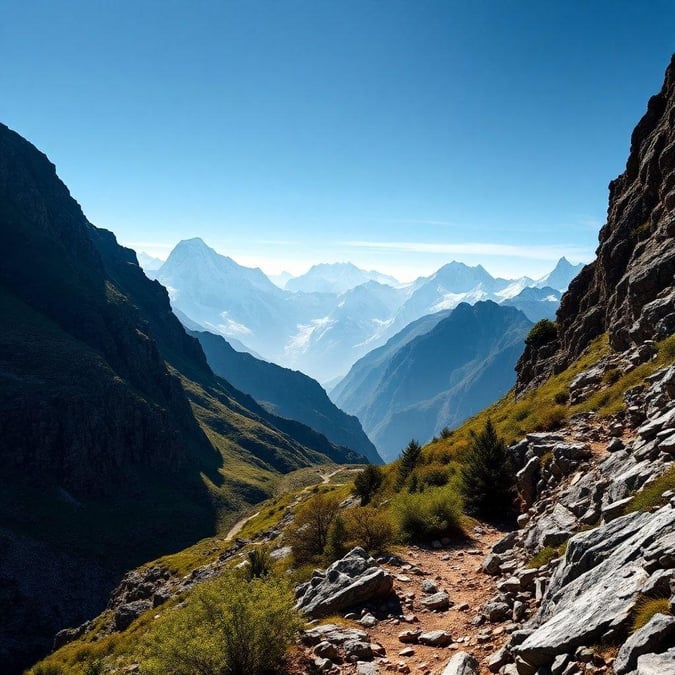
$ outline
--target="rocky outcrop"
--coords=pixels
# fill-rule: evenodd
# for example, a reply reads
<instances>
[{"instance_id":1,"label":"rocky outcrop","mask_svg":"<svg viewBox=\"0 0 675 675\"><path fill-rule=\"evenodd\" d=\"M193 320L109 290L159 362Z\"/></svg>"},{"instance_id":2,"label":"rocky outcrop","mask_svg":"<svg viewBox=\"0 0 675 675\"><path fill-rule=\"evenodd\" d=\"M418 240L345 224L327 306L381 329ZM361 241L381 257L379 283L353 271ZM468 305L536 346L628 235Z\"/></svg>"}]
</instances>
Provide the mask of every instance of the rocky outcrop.
<instances>
[{"instance_id":1,"label":"rocky outcrop","mask_svg":"<svg viewBox=\"0 0 675 675\"><path fill-rule=\"evenodd\" d=\"M578 663L606 667L605 659L589 645L605 644L621 646L615 664L615 673L642 672L639 662L644 658L644 672L667 663L675 624L673 617L656 615L645 627L631 634L635 610L645 597L669 599L675 589L675 494L667 491L650 511L625 512L637 493L675 465L667 440L675 431L675 367L669 366L650 375L646 384L626 392L626 413L605 421L590 413L573 417L559 432L532 434L509 448L516 469L540 459L541 473L533 486L534 500L518 520L521 529L497 543L483 565L484 573L498 576L498 594L480 610L488 621L522 623L522 629L513 631L505 649L492 657L493 673L578 672ZM589 386L592 378L581 378L579 386Z\"/></svg>"},{"instance_id":2,"label":"rocky outcrop","mask_svg":"<svg viewBox=\"0 0 675 675\"><path fill-rule=\"evenodd\" d=\"M611 347L621 352L648 339L661 339L675 333L675 248L673 244L675 228L675 55L667 70L662 91L650 99L646 113L635 128L625 172L610 184L607 222L600 231L596 260L584 268L572 282L563 297L557 315L558 338L544 346L532 345L527 347L517 366L518 376L516 391L522 391L536 385L552 374L570 365L593 339L604 332L608 332Z\"/></svg>"},{"instance_id":3,"label":"rocky outcrop","mask_svg":"<svg viewBox=\"0 0 675 675\"><path fill-rule=\"evenodd\" d=\"M441 675L477 675L479 671L479 664L475 657L465 652L459 652L452 657L443 671Z\"/></svg>"},{"instance_id":4,"label":"rocky outcrop","mask_svg":"<svg viewBox=\"0 0 675 675\"><path fill-rule=\"evenodd\" d=\"M372 600L383 599L389 596L393 588L393 577L376 563L362 548L356 547L341 559L335 562L324 572L316 570L310 581L299 586L296 592L297 603L296 608L311 617L316 618L333 614Z\"/></svg>"}]
</instances>

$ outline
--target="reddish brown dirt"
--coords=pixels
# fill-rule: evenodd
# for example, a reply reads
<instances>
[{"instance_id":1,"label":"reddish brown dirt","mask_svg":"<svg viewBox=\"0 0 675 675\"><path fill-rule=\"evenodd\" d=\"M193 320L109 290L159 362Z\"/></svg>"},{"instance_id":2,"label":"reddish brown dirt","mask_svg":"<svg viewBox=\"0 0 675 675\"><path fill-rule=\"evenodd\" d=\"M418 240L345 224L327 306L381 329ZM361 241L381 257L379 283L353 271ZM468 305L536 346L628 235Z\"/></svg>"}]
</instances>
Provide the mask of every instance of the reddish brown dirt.
<instances>
[{"instance_id":1,"label":"reddish brown dirt","mask_svg":"<svg viewBox=\"0 0 675 675\"><path fill-rule=\"evenodd\" d=\"M402 547L398 552L401 558L422 571L423 575L415 574L405 568L383 565L395 578L395 592L402 601L407 594L414 594L412 609L404 605L403 614L414 614L418 621L409 623L393 619L383 619L374 627L365 629L370 636L371 642L380 644L385 650L384 662L375 658L381 672L406 672L417 674L440 673L454 653L459 650L470 652L480 661L481 673L489 673L484 659L505 644L507 633L502 625L473 626L471 620L478 612L479 608L496 593L495 579L481 572L481 564L493 544L505 534L487 525L481 525L478 532L472 531L470 540L438 549L421 548L416 546ZM403 644L398 639L399 632L411 629L420 629L424 632L441 629L451 633L454 642L448 647L440 648ZM439 589L447 592L453 605L448 611L435 612L424 609L419 602L425 595L421 587L423 579L434 580ZM479 644L478 634L488 631L493 633L489 640ZM341 674L355 673L355 666L346 664L341 666ZM412 647L414 653L406 658L398 653L407 647ZM344 621L347 626L363 629L356 621ZM464 603L468 604L468 609L457 610Z\"/></svg>"}]
</instances>

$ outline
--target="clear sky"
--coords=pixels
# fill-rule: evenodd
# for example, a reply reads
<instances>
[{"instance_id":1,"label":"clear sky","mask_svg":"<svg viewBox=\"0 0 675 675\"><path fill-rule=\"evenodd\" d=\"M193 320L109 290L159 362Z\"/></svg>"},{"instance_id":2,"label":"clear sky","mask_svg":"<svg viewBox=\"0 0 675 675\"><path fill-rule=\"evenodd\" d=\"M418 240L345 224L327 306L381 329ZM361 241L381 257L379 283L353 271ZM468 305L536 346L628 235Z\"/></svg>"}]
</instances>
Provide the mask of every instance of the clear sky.
<instances>
[{"instance_id":1,"label":"clear sky","mask_svg":"<svg viewBox=\"0 0 675 675\"><path fill-rule=\"evenodd\" d=\"M59 0L1 0L0 11L0 119L46 152L93 224L114 230L121 242L164 258L178 240L197 236L244 264L256 264L271 272L301 272L314 262L349 261L411 279L453 259L482 264L492 273L513 276L545 273L562 253L575 262L591 259L607 206L607 183L624 169L632 129L646 108L648 97L659 90L675 41L675 0L624 1L620 0L443 0L211 0Z\"/></svg>"}]
</instances>

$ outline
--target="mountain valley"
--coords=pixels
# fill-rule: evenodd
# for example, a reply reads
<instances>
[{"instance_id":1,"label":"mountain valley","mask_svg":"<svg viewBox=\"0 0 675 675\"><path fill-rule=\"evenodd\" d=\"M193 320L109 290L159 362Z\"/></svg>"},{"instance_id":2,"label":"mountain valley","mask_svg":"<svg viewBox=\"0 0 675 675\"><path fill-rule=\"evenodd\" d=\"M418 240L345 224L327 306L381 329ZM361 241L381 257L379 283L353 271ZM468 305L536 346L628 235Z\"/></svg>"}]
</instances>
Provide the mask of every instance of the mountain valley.
<instances>
[{"instance_id":1,"label":"mountain valley","mask_svg":"<svg viewBox=\"0 0 675 675\"><path fill-rule=\"evenodd\" d=\"M559 253L580 248L553 244L557 231L513 254L552 261L552 271L507 279L456 259L409 283L352 262L317 263L301 275L268 275L217 251L197 236L179 241L165 260L119 244L115 233L92 224L46 155L10 127L0 124L0 594L5 610L0 627L0 674L35 675L663 675L675 672L675 54L632 134L624 171L610 183L606 223L599 229L595 260L575 265ZM238 228L251 227L234 175L253 166L270 214L291 221L291 205L303 198L314 230L325 205L313 190L333 176L306 165L306 192L280 196L262 169L272 156L235 152L234 140L219 162L232 164L229 186L211 161L189 163L217 141L174 130L162 171L173 172L172 153L197 176L183 197L201 202L215 184L230 201L231 215L205 208L196 223L222 219L219 249ZM350 250L431 254L421 241L407 241L399 231L454 232L465 221L478 233L482 219L436 218L434 203L423 204L422 176L398 197L420 211L415 220L402 208L397 220L381 218L373 200L363 220L391 241L353 239ZM322 161L347 114L339 105L335 119L317 115L315 138L305 116L297 120ZM279 116L282 110L252 109L259 83L225 89L233 101L245 91L248 115ZM511 245L481 243L434 244L436 251L514 251ZM294 51L281 42L267 85L281 76ZM244 246L301 247L294 238L266 240L261 235ZM377 119L388 144L405 140L382 114ZM135 244L152 252L168 250L173 221L160 241ZM285 138L262 137L275 150L302 141L298 131ZM343 179L359 183L367 164L346 163ZM168 182L155 217L159 221L172 209ZM300 269L303 251L269 269ZM186 104L189 122L224 114L224 105L200 116ZM440 183L457 199L464 187L451 185L449 172ZM397 52L383 49L377 57L399 66ZM482 199L508 209L486 186ZM297 157L287 148L283 166L290 172ZM330 84L326 97L339 82L332 71L321 74ZM385 81L373 96L389 105ZM236 56L236 42L228 32L222 39ZM298 97L294 115L311 100ZM324 231L310 233L331 245ZM180 152L184 140L196 155Z\"/></svg>"}]
</instances>

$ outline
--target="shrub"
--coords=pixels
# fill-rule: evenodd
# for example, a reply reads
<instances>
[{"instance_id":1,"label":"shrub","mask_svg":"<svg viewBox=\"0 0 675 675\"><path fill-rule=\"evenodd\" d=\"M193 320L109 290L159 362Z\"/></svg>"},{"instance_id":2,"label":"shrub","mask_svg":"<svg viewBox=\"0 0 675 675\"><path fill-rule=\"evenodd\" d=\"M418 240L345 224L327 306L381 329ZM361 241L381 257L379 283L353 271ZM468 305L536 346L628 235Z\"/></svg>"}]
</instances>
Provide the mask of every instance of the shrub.
<instances>
[{"instance_id":1,"label":"shrub","mask_svg":"<svg viewBox=\"0 0 675 675\"><path fill-rule=\"evenodd\" d=\"M327 540L324 552L324 557L327 564L328 564L344 556L348 550L348 534L344 519L339 512L334 518L329 528L327 535Z\"/></svg>"},{"instance_id":2,"label":"shrub","mask_svg":"<svg viewBox=\"0 0 675 675\"><path fill-rule=\"evenodd\" d=\"M554 402L559 405L563 405L567 404L570 398L569 392L566 390L562 390L557 392L554 396Z\"/></svg>"},{"instance_id":3,"label":"shrub","mask_svg":"<svg viewBox=\"0 0 675 675\"><path fill-rule=\"evenodd\" d=\"M542 319L534 324L525 340L526 344L533 347L538 347L554 340L557 338L557 328L555 323L547 319Z\"/></svg>"},{"instance_id":4,"label":"shrub","mask_svg":"<svg viewBox=\"0 0 675 675\"><path fill-rule=\"evenodd\" d=\"M445 467L437 464L433 464L421 468L416 471L414 475L416 475L419 483L425 486L440 487L447 484L449 479L449 470Z\"/></svg>"},{"instance_id":5,"label":"shrub","mask_svg":"<svg viewBox=\"0 0 675 675\"><path fill-rule=\"evenodd\" d=\"M294 522L289 531L288 540L293 551L293 555L296 563L301 564L309 561L322 555L326 546L329 528L339 509L339 499L334 495L319 493L297 508Z\"/></svg>"},{"instance_id":6,"label":"shrub","mask_svg":"<svg viewBox=\"0 0 675 675\"><path fill-rule=\"evenodd\" d=\"M362 507L367 505L382 484L383 476L381 468L374 465L367 465L356 477L354 482L355 492L360 498Z\"/></svg>"},{"instance_id":7,"label":"shrub","mask_svg":"<svg viewBox=\"0 0 675 675\"><path fill-rule=\"evenodd\" d=\"M271 572L272 564L272 559L268 547L264 546L257 546L248 551L247 558L249 564L247 568L247 575L249 579L265 577Z\"/></svg>"},{"instance_id":8,"label":"shrub","mask_svg":"<svg viewBox=\"0 0 675 675\"><path fill-rule=\"evenodd\" d=\"M303 623L293 609L293 593L287 582L273 577L248 582L240 575L229 572L214 581L202 584L194 590L185 607L167 611L157 623L144 648L144 672L155 674L191 675L195 673L202 675L256 675L277 670L291 641Z\"/></svg>"},{"instance_id":9,"label":"shrub","mask_svg":"<svg viewBox=\"0 0 675 675\"><path fill-rule=\"evenodd\" d=\"M345 516L347 536L350 546L355 545L361 546L371 554L381 553L394 540L394 528L388 511L379 511L372 507L363 507L349 510Z\"/></svg>"},{"instance_id":10,"label":"shrub","mask_svg":"<svg viewBox=\"0 0 675 675\"><path fill-rule=\"evenodd\" d=\"M393 500L392 507L398 526L400 537L405 541L423 540L461 531L462 506L460 497L450 485L442 488L432 488L420 493L401 493Z\"/></svg>"},{"instance_id":11,"label":"shrub","mask_svg":"<svg viewBox=\"0 0 675 675\"><path fill-rule=\"evenodd\" d=\"M448 428L450 427L444 426L440 433L440 438L444 440L449 439L452 435L452 431Z\"/></svg>"},{"instance_id":12,"label":"shrub","mask_svg":"<svg viewBox=\"0 0 675 675\"><path fill-rule=\"evenodd\" d=\"M632 630L634 632L645 626L655 614L659 613L669 615L669 598L657 598L643 597L637 602L633 615Z\"/></svg>"},{"instance_id":13,"label":"shrub","mask_svg":"<svg viewBox=\"0 0 675 675\"><path fill-rule=\"evenodd\" d=\"M515 491L515 476L503 439L498 437L492 422L488 419L482 432L472 435L472 443L465 463L461 471L461 491L467 511L473 513L488 517L500 516L512 510Z\"/></svg>"},{"instance_id":14,"label":"shrub","mask_svg":"<svg viewBox=\"0 0 675 675\"><path fill-rule=\"evenodd\" d=\"M421 445L414 439L408 443L407 447L403 450L398 462L396 489L400 491L408 477L414 470L421 456Z\"/></svg>"}]
</instances>

